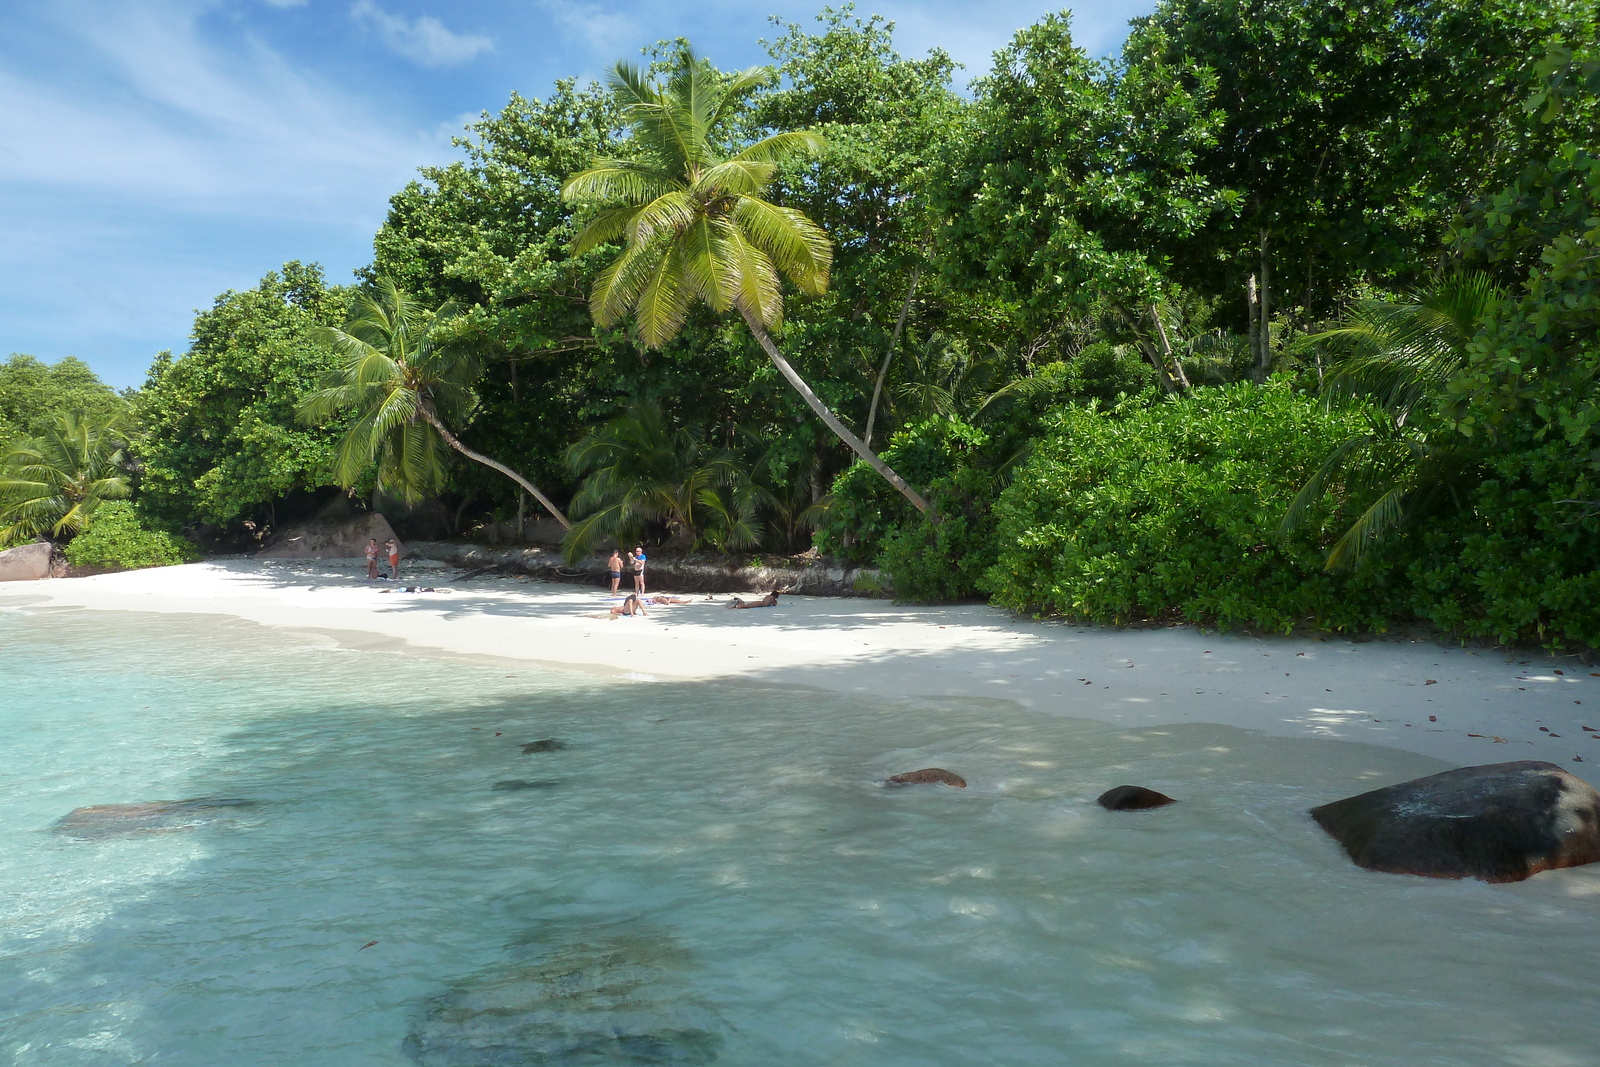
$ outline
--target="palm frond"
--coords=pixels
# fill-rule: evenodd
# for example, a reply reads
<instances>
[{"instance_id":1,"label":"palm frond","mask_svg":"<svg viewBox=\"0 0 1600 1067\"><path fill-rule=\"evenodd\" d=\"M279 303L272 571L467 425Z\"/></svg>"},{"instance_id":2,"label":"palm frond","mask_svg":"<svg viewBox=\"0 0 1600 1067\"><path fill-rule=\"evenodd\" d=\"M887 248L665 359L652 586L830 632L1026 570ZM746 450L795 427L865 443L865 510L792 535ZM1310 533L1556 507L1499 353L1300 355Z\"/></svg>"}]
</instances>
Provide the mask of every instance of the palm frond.
<instances>
[{"instance_id":1,"label":"palm frond","mask_svg":"<svg viewBox=\"0 0 1600 1067\"><path fill-rule=\"evenodd\" d=\"M832 257L831 243L824 231L801 212L752 197L740 197L731 216L752 245L770 259L776 268L802 291L813 295L826 291Z\"/></svg>"}]
</instances>

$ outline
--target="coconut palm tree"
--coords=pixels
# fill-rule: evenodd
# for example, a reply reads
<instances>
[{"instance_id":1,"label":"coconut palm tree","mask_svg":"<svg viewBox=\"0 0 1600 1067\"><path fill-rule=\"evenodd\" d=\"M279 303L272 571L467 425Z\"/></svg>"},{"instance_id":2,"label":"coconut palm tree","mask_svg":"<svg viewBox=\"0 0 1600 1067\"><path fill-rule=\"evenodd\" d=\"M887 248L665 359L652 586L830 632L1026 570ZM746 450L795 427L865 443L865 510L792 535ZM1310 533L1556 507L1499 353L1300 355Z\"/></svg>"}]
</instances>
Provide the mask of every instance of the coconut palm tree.
<instances>
[{"instance_id":1,"label":"coconut palm tree","mask_svg":"<svg viewBox=\"0 0 1600 1067\"><path fill-rule=\"evenodd\" d=\"M1368 300L1357 305L1344 325L1314 337L1346 347L1346 354L1335 366L1324 387L1328 399L1359 397L1375 402L1383 412L1371 418L1369 431L1346 439L1332 451L1287 508L1279 529L1284 535L1304 524L1313 505L1334 485L1342 486L1348 495L1374 500L1332 546L1324 562L1327 570L1348 569L1395 530L1425 514L1460 505L1480 476L1469 445L1455 434L1443 438L1418 431L1408 423L1417 406L1440 393L1466 363L1468 345L1504 294L1486 274L1473 272L1447 277L1401 301Z\"/></svg>"},{"instance_id":2,"label":"coconut palm tree","mask_svg":"<svg viewBox=\"0 0 1600 1067\"><path fill-rule=\"evenodd\" d=\"M338 446L333 474L339 483L349 488L376 461L380 487L397 490L409 502L443 488L448 448L517 482L568 529L568 518L536 487L515 470L464 445L448 426L465 422L478 401L473 388L484 370L481 355L449 335L448 325L458 312L452 301L430 310L401 291L391 279L380 277L371 289L356 293L344 328L322 328L319 339L342 359L342 365L297 410L306 423L320 423L353 409L356 417Z\"/></svg>"},{"instance_id":3,"label":"coconut palm tree","mask_svg":"<svg viewBox=\"0 0 1600 1067\"><path fill-rule=\"evenodd\" d=\"M562 187L565 199L601 206L573 242L574 255L620 241L624 251L599 275L591 294L591 312L598 325L612 325L631 312L645 346L661 347L681 330L691 306L702 301L716 311L737 310L775 367L830 429L923 513L928 503L836 417L786 360L771 338L783 317L782 277L806 294L821 294L828 285L832 251L828 236L803 213L763 199L782 160L820 151L823 138L811 131L781 132L734 150L729 126L742 99L775 77L770 68L753 68L727 78L684 46L664 86L651 81L634 64L617 63L608 80L632 132L635 159L600 158Z\"/></svg>"},{"instance_id":4,"label":"coconut palm tree","mask_svg":"<svg viewBox=\"0 0 1600 1067\"><path fill-rule=\"evenodd\" d=\"M568 465L584 480L571 505L578 520L563 541L569 559L574 559L606 539L630 540L643 536L649 523L664 523L672 536L689 543L691 548L707 545L724 551L749 546L759 538L754 519L756 496L747 470L734 454L711 446L688 427L671 428L659 404L638 402L572 446L567 453Z\"/></svg>"},{"instance_id":5,"label":"coconut palm tree","mask_svg":"<svg viewBox=\"0 0 1600 1067\"><path fill-rule=\"evenodd\" d=\"M122 465L122 439L116 428L117 418L96 421L67 413L43 435L16 443L0 463L0 544L42 536L57 537L81 532L102 502L127 498L131 493Z\"/></svg>"}]
</instances>

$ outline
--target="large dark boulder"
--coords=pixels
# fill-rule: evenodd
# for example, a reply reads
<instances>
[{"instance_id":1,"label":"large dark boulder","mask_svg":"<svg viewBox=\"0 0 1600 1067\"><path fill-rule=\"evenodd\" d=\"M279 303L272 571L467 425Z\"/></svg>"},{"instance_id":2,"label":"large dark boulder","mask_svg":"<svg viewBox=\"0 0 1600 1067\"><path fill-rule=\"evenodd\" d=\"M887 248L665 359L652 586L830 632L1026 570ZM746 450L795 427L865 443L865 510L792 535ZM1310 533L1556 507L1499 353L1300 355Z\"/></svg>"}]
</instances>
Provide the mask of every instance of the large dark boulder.
<instances>
[{"instance_id":1,"label":"large dark boulder","mask_svg":"<svg viewBox=\"0 0 1600 1067\"><path fill-rule=\"evenodd\" d=\"M1154 790L1138 786L1125 785L1111 788L1096 799L1099 805L1111 811L1142 810L1165 806L1177 802L1172 798Z\"/></svg>"},{"instance_id":2,"label":"large dark boulder","mask_svg":"<svg viewBox=\"0 0 1600 1067\"><path fill-rule=\"evenodd\" d=\"M1518 761L1457 769L1357 795L1312 809L1311 816L1343 846L1354 862L1370 870L1443 878L1477 878L1491 882L1516 882L1544 870L1581 865L1600 860L1600 792L1554 764L1537 761Z\"/></svg>"},{"instance_id":3,"label":"large dark boulder","mask_svg":"<svg viewBox=\"0 0 1600 1067\"><path fill-rule=\"evenodd\" d=\"M696 1002L684 979L689 958L666 938L631 934L604 936L568 944L493 968L427 1001L401 1048L422 1067L520 1067L570 1065L704 1065L716 1061L723 1041L719 1019Z\"/></svg>"}]
</instances>

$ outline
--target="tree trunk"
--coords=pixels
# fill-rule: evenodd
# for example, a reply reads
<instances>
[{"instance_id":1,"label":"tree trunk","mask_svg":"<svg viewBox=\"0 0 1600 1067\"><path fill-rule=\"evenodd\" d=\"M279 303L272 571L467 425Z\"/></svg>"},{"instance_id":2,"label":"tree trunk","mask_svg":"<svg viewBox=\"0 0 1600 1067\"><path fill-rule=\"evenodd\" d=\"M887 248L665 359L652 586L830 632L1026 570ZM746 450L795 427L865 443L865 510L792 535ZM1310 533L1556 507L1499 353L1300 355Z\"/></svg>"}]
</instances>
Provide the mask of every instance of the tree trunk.
<instances>
[{"instance_id":1,"label":"tree trunk","mask_svg":"<svg viewBox=\"0 0 1600 1067\"><path fill-rule=\"evenodd\" d=\"M1248 344L1252 367L1252 379L1254 380L1256 367L1260 365L1259 324L1259 312L1256 274L1252 274L1248 276L1246 288L1248 325Z\"/></svg>"},{"instance_id":2,"label":"tree trunk","mask_svg":"<svg viewBox=\"0 0 1600 1067\"><path fill-rule=\"evenodd\" d=\"M929 503L875 454L840 421L803 380L779 351L761 324L749 312L743 312L745 320L753 335L781 374L802 397L817 416L844 442L913 504L923 515L930 515Z\"/></svg>"},{"instance_id":3,"label":"tree trunk","mask_svg":"<svg viewBox=\"0 0 1600 1067\"><path fill-rule=\"evenodd\" d=\"M1165 360L1175 382L1180 389L1187 390L1191 387L1179 360L1175 359L1164 324L1159 314L1157 305L1152 304L1150 311L1156 325L1161 342Z\"/></svg>"},{"instance_id":4,"label":"tree trunk","mask_svg":"<svg viewBox=\"0 0 1600 1067\"><path fill-rule=\"evenodd\" d=\"M572 528L569 520L543 493L522 476L507 466L465 446L446 428L433 409L430 401L424 400L419 406L419 410L424 419L437 431L449 446L468 458L498 471L514 481L534 497L567 529Z\"/></svg>"},{"instance_id":5,"label":"tree trunk","mask_svg":"<svg viewBox=\"0 0 1600 1067\"><path fill-rule=\"evenodd\" d=\"M1157 372L1157 381L1163 392L1169 395L1175 395L1178 390L1176 384L1153 345L1144 343L1142 332L1135 321L1119 303L1112 302L1112 306L1129 330L1135 336L1138 349Z\"/></svg>"},{"instance_id":6,"label":"tree trunk","mask_svg":"<svg viewBox=\"0 0 1600 1067\"><path fill-rule=\"evenodd\" d=\"M907 293L891 337L888 347L876 378L864 435L864 444L870 449L872 440L876 413L887 372L903 331L913 297L920 279L921 267L920 262L913 270Z\"/></svg>"},{"instance_id":7,"label":"tree trunk","mask_svg":"<svg viewBox=\"0 0 1600 1067\"><path fill-rule=\"evenodd\" d=\"M1270 375L1272 360L1270 318L1271 312L1270 293L1271 283L1270 264L1268 256L1268 231L1263 228L1260 232L1259 256L1260 278L1257 361L1252 378L1259 384L1264 384Z\"/></svg>"}]
</instances>

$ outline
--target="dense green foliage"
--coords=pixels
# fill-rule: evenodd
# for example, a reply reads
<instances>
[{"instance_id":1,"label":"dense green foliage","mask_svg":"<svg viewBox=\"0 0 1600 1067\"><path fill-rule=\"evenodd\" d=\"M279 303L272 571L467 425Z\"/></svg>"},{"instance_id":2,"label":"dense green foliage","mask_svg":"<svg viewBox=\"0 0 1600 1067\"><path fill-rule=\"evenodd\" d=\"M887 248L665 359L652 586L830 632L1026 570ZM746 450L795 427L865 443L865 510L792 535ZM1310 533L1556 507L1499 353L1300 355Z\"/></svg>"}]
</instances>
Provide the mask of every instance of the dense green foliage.
<instances>
[{"instance_id":1,"label":"dense green foliage","mask_svg":"<svg viewBox=\"0 0 1600 1067\"><path fill-rule=\"evenodd\" d=\"M347 294L326 285L319 268L291 263L264 277L256 289L225 293L195 320L192 348L179 359L165 353L157 358L138 400L142 427L137 450L143 465L141 488L144 505L167 521L217 523L259 517L274 501L291 492L331 484L333 445L339 427L307 428L296 422L296 410L335 363L316 331L342 321Z\"/></svg>"},{"instance_id":2,"label":"dense green foliage","mask_svg":"<svg viewBox=\"0 0 1600 1067\"><path fill-rule=\"evenodd\" d=\"M1280 382L1264 388L1243 383L1147 405L1110 417L1095 409L1066 409L1054 417L1028 463L995 506L1000 555L982 583L1007 607L1107 622L1168 618L1283 629L1305 619L1342 629L1382 622L1363 580L1324 574L1322 549L1332 516L1319 512L1287 539L1276 534L1284 506L1334 445L1364 424L1359 410L1328 410Z\"/></svg>"},{"instance_id":3,"label":"dense green foliage","mask_svg":"<svg viewBox=\"0 0 1600 1067\"><path fill-rule=\"evenodd\" d=\"M35 436L46 432L63 415L79 416L93 422L104 422L122 413L126 405L111 388L103 383L84 362L69 356L50 366L29 355L14 354L0 366L0 451L17 438Z\"/></svg>"},{"instance_id":4,"label":"dense green foliage","mask_svg":"<svg viewBox=\"0 0 1600 1067\"><path fill-rule=\"evenodd\" d=\"M143 519L134 505L126 500L106 504L97 510L86 528L67 545L65 552L68 562L78 568L103 569L125 569L175 565L194 561L200 554L193 544L167 531L151 528Z\"/></svg>"},{"instance_id":5,"label":"dense green foliage","mask_svg":"<svg viewBox=\"0 0 1600 1067\"><path fill-rule=\"evenodd\" d=\"M145 513L176 526L238 528L388 481L447 529L525 516L538 493L575 510L574 552L610 536L713 549L818 550L883 567L896 596L927 601L991 598L1012 608L1100 620L1186 619L1219 625L1381 627L1419 620L1467 637L1595 645L1600 627L1600 53L1596 0L1251 0L1161 0L1112 57L1079 49L1065 13L1018 30L964 97L948 55L900 56L885 20L826 8L815 26L784 25L767 47L773 67L725 73L672 41L604 87L561 81L544 99L518 95L468 128L457 164L429 169L393 196L358 292L328 286L316 268L291 264L199 315L189 353L159 358L134 405L125 470ZM413 479L383 461L429 431L399 410L429 389L382 387L327 335L386 278L425 308L449 307L436 340L462 359L458 395ZM16 356L0 369L0 435L39 431L53 415L115 401L68 360L53 368ZM314 428L293 417L331 371L369 400ZM336 469L337 444L377 430L384 410L409 438L372 435ZM908 486L900 494L857 457L876 444Z\"/></svg>"}]
</instances>

